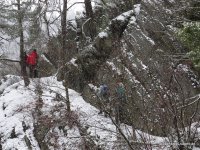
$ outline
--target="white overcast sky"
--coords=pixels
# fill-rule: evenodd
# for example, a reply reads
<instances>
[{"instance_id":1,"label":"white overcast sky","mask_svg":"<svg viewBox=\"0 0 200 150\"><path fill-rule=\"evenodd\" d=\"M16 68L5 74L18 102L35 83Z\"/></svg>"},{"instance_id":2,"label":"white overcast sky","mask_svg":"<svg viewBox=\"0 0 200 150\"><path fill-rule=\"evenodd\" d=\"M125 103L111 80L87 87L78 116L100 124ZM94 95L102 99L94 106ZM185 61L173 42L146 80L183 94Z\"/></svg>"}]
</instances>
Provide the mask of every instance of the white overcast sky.
<instances>
[{"instance_id":1,"label":"white overcast sky","mask_svg":"<svg viewBox=\"0 0 200 150\"><path fill-rule=\"evenodd\" d=\"M70 11L69 9L67 16L68 14L68 19L74 19L75 15L77 11L81 11L80 12L84 10L84 3L80 4L78 4L74 5L71 9L70 7ZM68 7L69 7L75 3L78 2L84 2L84 0L69 0L68 3Z\"/></svg>"}]
</instances>

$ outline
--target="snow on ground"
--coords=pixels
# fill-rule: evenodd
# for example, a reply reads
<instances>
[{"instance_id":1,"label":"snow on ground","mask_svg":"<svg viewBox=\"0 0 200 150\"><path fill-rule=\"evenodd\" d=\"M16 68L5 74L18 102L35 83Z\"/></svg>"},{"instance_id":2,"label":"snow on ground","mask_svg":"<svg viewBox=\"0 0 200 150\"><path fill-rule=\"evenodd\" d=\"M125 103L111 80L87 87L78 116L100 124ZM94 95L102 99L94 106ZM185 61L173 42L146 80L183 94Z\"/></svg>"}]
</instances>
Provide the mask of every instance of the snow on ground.
<instances>
[{"instance_id":1,"label":"snow on ground","mask_svg":"<svg viewBox=\"0 0 200 150\"><path fill-rule=\"evenodd\" d=\"M101 38L108 37L108 36L107 32L100 32L98 36Z\"/></svg>"},{"instance_id":2,"label":"snow on ground","mask_svg":"<svg viewBox=\"0 0 200 150\"><path fill-rule=\"evenodd\" d=\"M0 132L3 149L6 150L14 148L22 150L27 150L28 148L24 140L24 136L27 135L31 139L32 145L34 145L33 149L39 150L38 144L33 135L33 122L34 122L32 114L35 107L35 103L38 97L35 93L35 87L39 82L44 88L45 86L42 99L46 102L44 102L46 107L42 109L45 112L49 112L51 108L57 103L53 101L54 96L55 98L55 93L59 93L65 96L64 88L61 83L56 81L56 78L51 77L49 78L44 78L40 80L34 79L31 83L27 89L23 85L23 81L17 82L12 85L8 85L5 89L3 93L0 98ZM80 94L72 90L69 90L69 95L70 97L72 110L78 112L80 119L81 124L89 127L88 131L91 132L90 135L95 137L99 136L101 140L99 142L100 145L105 145L109 150L113 145L106 145L104 141L115 141L116 139L115 133L116 131L115 127L112 123L110 119L106 118L103 116L98 114L99 111L94 107L84 101ZM80 136L74 128L71 132L67 132L69 137ZM23 130L22 123L24 121L26 125L30 127L28 131L24 132ZM15 131L16 137L12 137L13 128ZM65 138L61 137L60 139L62 144Z\"/></svg>"},{"instance_id":3,"label":"snow on ground","mask_svg":"<svg viewBox=\"0 0 200 150\"><path fill-rule=\"evenodd\" d=\"M91 133L91 136L96 137L100 137L99 145L106 145L105 140L106 141L115 141L116 139L116 129L112 122L109 118L105 118L104 116L100 115L98 115L99 110L92 106L88 103L84 101L80 94L70 89L69 92L69 97L71 101L71 109L79 113L80 120L82 125L89 127L88 131ZM64 95L65 97L64 87L61 86L63 85L59 82L60 83L56 83L53 88L51 88L52 84L48 87L55 91ZM112 147L112 145L107 145L107 149L113 148ZM63 88L57 88L55 87L58 86Z\"/></svg>"},{"instance_id":4,"label":"snow on ground","mask_svg":"<svg viewBox=\"0 0 200 150\"><path fill-rule=\"evenodd\" d=\"M0 93L2 93L5 89L6 88L11 85L15 83L15 82L19 82L21 80L20 77L15 76L11 75L6 75L8 76L5 76L1 79L0 84Z\"/></svg>"},{"instance_id":5,"label":"snow on ground","mask_svg":"<svg viewBox=\"0 0 200 150\"><path fill-rule=\"evenodd\" d=\"M35 99L34 100L35 92L23 87L23 81L16 83L7 87L4 91L0 98L0 131L2 146L4 150L12 149L17 148L15 149L26 150L28 149L24 141L24 137L25 133L23 132L22 121L26 121L27 126L31 126L29 130L33 130L33 120L31 116L31 110L33 109L30 104L34 103ZM34 139L34 138L33 134L29 134L27 131L27 136L30 136L30 138ZM32 145L37 145L36 142L33 142ZM15 130L15 134L14 135L13 130Z\"/></svg>"},{"instance_id":6,"label":"snow on ground","mask_svg":"<svg viewBox=\"0 0 200 150\"><path fill-rule=\"evenodd\" d=\"M135 7L134 8L136 15L139 15L141 7L141 4L137 4L133 6Z\"/></svg>"},{"instance_id":7,"label":"snow on ground","mask_svg":"<svg viewBox=\"0 0 200 150\"><path fill-rule=\"evenodd\" d=\"M106 61L106 62L112 69L114 71L119 75L121 74L121 72L119 68L117 68L113 62Z\"/></svg>"},{"instance_id":8,"label":"snow on ground","mask_svg":"<svg viewBox=\"0 0 200 150\"><path fill-rule=\"evenodd\" d=\"M33 115L38 97L36 93L39 84L42 87L43 91L42 97L44 104L42 111L48 115L53 107L59 103L55 99L56 93L58 93L65 97L65 91L62 83L57 81L55 77L50 77L46 78L36 79L31 79L31 84L26 89L22 81L13 82L13 84L7 84L2 81L2 85L4 85L4 89L1 95L0 100L0 132L1 142L3 150L9 150L13 149L24 150L29 150L25 142L25 137L28 137L31 143L33 150L40 150L38 143L35 138L33 132L34 128L33 126L34 122ZM93 137L97 139L96 144L103 146L106 150L114 149L117 140L116 135L116 128L111 119L98 114L99 110L95 108L95 107L84 101L81 95L73 90L69 89L69 96L71 104L71 109L79 115L79 119L82 126L88 127L88 132L92 138ZM61 149L78 150L81 142L80 135L78 128L75 126L70 129L67 126L67 135L57 128L54 129L58 136L58 144L62 145ZM151 136L140 131L137 131L138 141L141 137L141 135L145 136L148 139L154 143L164 143L166 139L159 137ZM126 136L131 136L131 127L123 124L121 126ZM24 132L23 123L29 128ZM59 113L56 113L57 117L59 117ZM11 79L15 76L10 76ZM14 77L18 79L20 77ZM9 80L7 78L7 83ZM69 147L73 146L73 148ZM52 147L49 149L53 149Z\"/></svg>"},{"instance_id":9,"label":"snow on ground","mask_svg":"<svg viewBox=\"0 0 200 150\"><path fill-rule=\"evenodd\" d=\"M120 15L114 19L115 21L115 19L123 22L124 21L128 18L127 17L131 16L131 14L135 11L131 10L126 12L125 12Z\"/></svg>"}]
</instances>

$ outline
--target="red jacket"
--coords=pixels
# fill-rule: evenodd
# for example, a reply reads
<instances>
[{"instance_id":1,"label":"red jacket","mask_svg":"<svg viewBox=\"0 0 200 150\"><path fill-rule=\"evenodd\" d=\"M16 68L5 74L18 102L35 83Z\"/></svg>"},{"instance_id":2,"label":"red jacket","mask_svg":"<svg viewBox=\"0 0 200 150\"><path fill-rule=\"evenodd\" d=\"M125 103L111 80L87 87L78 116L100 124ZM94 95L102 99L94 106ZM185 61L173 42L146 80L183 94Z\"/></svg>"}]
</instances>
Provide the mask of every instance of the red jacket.
<instances>
[{"instance_id":1,"label":"red jacket","mask_svg":"<svg viewBox=\"0 0 200 150\"><path fill-rule=\"evenodd\" d=\"M30 53L27 57L26 63L29 65L36 65L37 63L37 61L38 57L37 52L34 51Z\"/></svg>"}]
</instances>

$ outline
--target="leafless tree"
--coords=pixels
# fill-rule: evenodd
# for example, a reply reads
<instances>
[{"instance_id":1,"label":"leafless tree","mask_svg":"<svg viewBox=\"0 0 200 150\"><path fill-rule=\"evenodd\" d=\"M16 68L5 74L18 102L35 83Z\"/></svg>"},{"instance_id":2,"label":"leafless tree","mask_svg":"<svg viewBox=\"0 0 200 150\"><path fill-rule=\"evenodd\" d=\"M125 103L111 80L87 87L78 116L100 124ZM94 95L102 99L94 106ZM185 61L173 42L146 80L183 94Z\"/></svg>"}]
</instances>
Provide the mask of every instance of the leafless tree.
<instances>
[{"instance_id":1,"label":"leafless tree","mask_svg":"<svg viewBox=\"0 0 200 150\"><path fill-rule=\"evenodd\" d=\"M85 0L84 3L85 3L86 15L87 19L90 19L88 25L89 30L89 34L92 39L94 39L94 38L96 35L96 27L94 15L92 7L91 0Z\"/></svg>"},{"instance_id":2,"label":"leafless tree","mask_svg":"<svg viewBox=\"0 0 200 150\"><path fill-rule=\"evenodd\" d=\"M25 55L24 46L24 38L23 27L22 23L23 21L23 17L24 15L22 10L21 9L21 1L19 0L17 0L18 16L19 31L20 39L20 57L21 73L22 75L24 80L25 86L28 86L30 82L28 76L26 69Z\"/></svg>"}]
</instances>

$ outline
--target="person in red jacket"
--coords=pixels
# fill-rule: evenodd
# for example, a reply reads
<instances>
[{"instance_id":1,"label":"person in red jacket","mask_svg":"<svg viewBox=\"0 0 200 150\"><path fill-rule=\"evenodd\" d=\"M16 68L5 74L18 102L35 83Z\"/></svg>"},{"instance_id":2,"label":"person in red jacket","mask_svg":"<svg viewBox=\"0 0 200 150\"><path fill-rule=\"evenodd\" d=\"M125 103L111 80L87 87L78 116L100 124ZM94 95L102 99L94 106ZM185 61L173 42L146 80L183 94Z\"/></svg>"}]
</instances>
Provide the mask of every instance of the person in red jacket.
<instances>
[{"instance_id":1,"label":"person in red jacket","mask_svg":"<svg viewBox=\"0 0 200 150\"><path fill-rule=\"evenodd\" d=\"M38 76L37 73L36 67L37 65L38 59L38 55L36 49L32 49L34 50L29 54L27 56L26 63L28 64L30 72L30 78L34 77L34 78Z\"/></svg>"}]
</instances>

